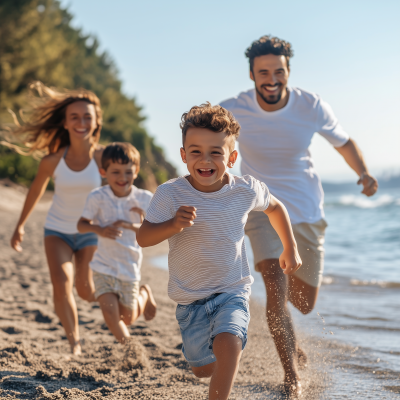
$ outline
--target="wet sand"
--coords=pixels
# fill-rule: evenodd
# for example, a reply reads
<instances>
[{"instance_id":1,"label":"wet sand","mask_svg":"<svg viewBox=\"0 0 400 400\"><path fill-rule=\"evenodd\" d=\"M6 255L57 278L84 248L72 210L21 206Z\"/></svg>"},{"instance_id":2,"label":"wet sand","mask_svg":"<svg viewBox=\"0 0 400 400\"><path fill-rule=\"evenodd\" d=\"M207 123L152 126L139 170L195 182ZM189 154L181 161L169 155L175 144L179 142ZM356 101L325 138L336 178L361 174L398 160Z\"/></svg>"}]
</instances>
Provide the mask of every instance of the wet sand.
<instances>
[{"instance_id":1,"label":"wet sand","mask_svg":"<svg viewBox=\"0 0 400 400\"><path fill-rule=\"evenodd\" d=\"M43 248L43 223L52 196L48 193L27 222L23 251L20 255L10 248L9 240L22 206L24 194L23 189L0 186L0 356L0 398L19 399L207 399L208 379L197 379L191 372L180 350L181 338L174 314L176 304L167 297L168 273L151 265L151 258L163 254L168 250L166 242L145 250L142 281L151 285L158 305L157 317L148 323L141 318L130 329L132 339L129 345L123 346L116 342L104 323L99 306L95 303L90 304L81 300L76 296L78 306L81 336L84 341L82 357L71 356L65 334L53 309L52 290ZM264 315L265 306L251 300L251 321L247 346L244 352L235 386L230 399L284 399L280 384L283 378L283 371L266 324ZM330 384L330 369L325 362L329 357L330 346L315 339L306 339L299 335L301 345L309 355L309 367L301 372L306 399L332 398L325 393Z\"/></svg>"}]
</instances>

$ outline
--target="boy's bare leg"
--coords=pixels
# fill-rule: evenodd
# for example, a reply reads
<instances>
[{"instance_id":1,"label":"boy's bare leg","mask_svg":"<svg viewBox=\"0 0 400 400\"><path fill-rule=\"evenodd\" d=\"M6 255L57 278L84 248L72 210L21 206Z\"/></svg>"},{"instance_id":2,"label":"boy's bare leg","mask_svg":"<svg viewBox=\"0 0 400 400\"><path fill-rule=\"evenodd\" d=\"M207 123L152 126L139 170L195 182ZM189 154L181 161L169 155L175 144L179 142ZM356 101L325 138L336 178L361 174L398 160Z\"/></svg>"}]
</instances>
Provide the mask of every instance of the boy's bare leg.
<instances>
[{"instance_id":1,"label":"boy's bare leg","mask_svg":"<svg viewBox=\"0 0 400 400\"><path fill-rule=\"evenodd\" d=\"M95 301L95 297L94 293L95 291L92 274L89 264L92 259L97 246L88 246L78 250L75 254L75 285L78 295L84 300L90 302Z\"/></svg>"},{"instance_id":2,"label":"boy's bare leg","mask_svg":"<svg viewBox=\"0 0 400 400\"><path fill-rule=\"evenodd\" d=\"M47 236L45 239L45 249L51 277L53 288L53 295L55 311L58 316L65 331L66 335L71 347L71 352L75 355L81 354L81 346L79 340L79 329L77 309L74 297L72 292L74 279L74 274L72 261L73 251L63 240L55 236Z\"/></svg>"},{"instance_id":3,"label":"boy's bare leg","mask_svg":"<svg viewBox=\"0 0 400 400\"><path fill-rule=\"evenodd\" d=\"M139 316L143 313L145 320L149 321L154 318L156 314L156 310L157 306L151 289L149 285L145 284L140 287L139 298L138 297L139 309Z\"/></svg>"},{"instance_id":4,"label":"boy's bare leg","mask_svg":"<svg viewBox=\"0 0 400 400\"><path fill-rule=\"evenodd\" d=\"M267 321L280 358L284 369L284 385L290 390L299 394L301 391L301 384L297 369L298 360L296 339L292 321L287 305L289 293L288 288L288 280L279 265L279 260L274 259L264 260L257 264L257 267L262 274L267 292Z\"/></svg>"},{"instance_id":5,"label":"boy's bare leg","mask_svg":"<svg viewBox=\"0 0 400 400\"><path fill-rule=\"evenodd\" d=\"M138 318L141 314L140 313L140 308L138 302L136 302L134 309L129 308L125 306L121 303L119 303L119 312L120 318L124 323L127 327L133 324Z\"/></svg>"},{"instance_id":6,"label":"boy's bare leg","mask_svg":"<svg viewBox=\"0 0 400 400\"><path fill-rule=\"evenodd\" d=\"M211 377L209 392L209 400L227 400L232 389L236 375L238 371L240 358L242 353L242 340L233 334L227 333L221 333L216 336L213 343L213 351L216 358L216 362L200 367L192 367L193 373L198 377Z\"/></svg>"},{"instance_id":7,"label":"boy's bare leg","mask_svg":"<svg viewBox=\"0 0 400 400\"><path fill-rule=\"evenodd\" d=\"M118 300L118 296L113 293L106 293L98 297L99 303L106 323L108 327L117 340L121 343L125 343L126 338L130 337L130 335L126 325L121 318L120 307L121 305Z\"/></svg>"}]
</instances>

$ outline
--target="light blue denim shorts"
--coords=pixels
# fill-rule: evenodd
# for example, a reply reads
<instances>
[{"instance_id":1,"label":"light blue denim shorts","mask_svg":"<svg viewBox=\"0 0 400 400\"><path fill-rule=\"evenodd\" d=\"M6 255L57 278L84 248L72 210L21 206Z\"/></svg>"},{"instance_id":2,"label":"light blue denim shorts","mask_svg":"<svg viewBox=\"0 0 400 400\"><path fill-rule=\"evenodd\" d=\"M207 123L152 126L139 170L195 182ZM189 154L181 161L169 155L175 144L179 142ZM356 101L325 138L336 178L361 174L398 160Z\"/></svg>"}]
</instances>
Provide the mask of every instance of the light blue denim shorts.
<instances>
[{"instance_id":1,"label":"light blue denim shorts","mask_svg":"<svg viewBox=\"0 0 400 400\"><path fill-rule=\"evenodd\" d=\"M89 246L97 246L98 239L96 234L91 232L82 234L81 233L69 234L64 233L44 228L44 237L51 236L56 236L60 238L72 248L73 252L75 252Z\"/></svg>"},{"instance_id":2,"label":"light blue denim shorts","mask_svg":"<svg viewBox=\"0 0 400 400\"><path fill-rule=\"evenodd\" d=\"M250 319L250 312L247 298L243 295L227 293L214 294L204 299L198 300L188 305L184 305L178 304L176 311L176 317L178 321L183 341L182 351L190 366L195 367L200 367L215 362L216 358L213 352L213 341L216 336L221 333L230 333L238 337L242 340L242 349L244 349L247 341L247 332Z\"/></svg>"}]
</instances>

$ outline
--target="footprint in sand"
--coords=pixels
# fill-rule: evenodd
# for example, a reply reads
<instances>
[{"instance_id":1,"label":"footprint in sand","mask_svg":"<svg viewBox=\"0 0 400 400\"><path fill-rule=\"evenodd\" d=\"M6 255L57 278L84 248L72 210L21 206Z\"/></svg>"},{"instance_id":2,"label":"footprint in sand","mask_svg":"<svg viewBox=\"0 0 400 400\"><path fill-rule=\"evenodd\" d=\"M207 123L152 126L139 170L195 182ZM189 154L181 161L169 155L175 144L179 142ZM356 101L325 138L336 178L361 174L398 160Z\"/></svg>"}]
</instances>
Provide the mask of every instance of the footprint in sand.
<instances>
[{"instance_id":1,"label":"footprint in sand","mask_svg":"<svg viewBox=\"0 0 400 400\"><path fill-rule=\"evenodd\" d=\"M41 323L51 323L53 320L53 318L47 315L46 315L39 310L26 310L22 312L25 314L32 314L34 317L34 321Z\"/></svg>"},{"instance_id":2,"label":"footprint in sand","mask_svg":"<svg viewBox=\"0 0 400 400\"><path fill-rule=\"evenodd\" d=\"M14 327L11 326L6 328L1 328L2 331L6 333L11 335L14 334L19 334L23 332L23 331L20 330Z\"/></svg>"}]
</instances>

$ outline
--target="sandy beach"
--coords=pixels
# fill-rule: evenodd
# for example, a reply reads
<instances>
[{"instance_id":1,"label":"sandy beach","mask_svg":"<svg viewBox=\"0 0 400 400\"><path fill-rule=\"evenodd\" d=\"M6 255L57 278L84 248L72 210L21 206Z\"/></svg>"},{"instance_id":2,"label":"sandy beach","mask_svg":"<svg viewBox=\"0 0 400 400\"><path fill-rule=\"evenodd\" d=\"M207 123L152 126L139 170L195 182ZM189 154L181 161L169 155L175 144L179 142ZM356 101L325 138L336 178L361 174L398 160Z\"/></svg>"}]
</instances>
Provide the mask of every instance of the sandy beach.
<instances>
[{"instance_id":1,"label":"sandy beach","mask_svg":"<svg viewBox=\"0 0 400 400\"><path fill-rule=\"evenodd\" d=\"M53 309L52 290L43 248L43 224L51 199L51 194L46 194L28 221L21 255L9 247L9 240L23 203L25 192L22 188L1 185L0 190L0 239L1 243L0 264L0 398L17 399L207 399L208 379L197 379L191 372L181 352L181 339L175 316L175 303L167 297L168 273L151 265L151 258L166 253L168 249L167 242L146 250L142 269L144 282L152 286L158 306L157 317L152 321L146 322L141 318L130 329L132 339L128 345L122 346L116 342L104 323L98 304L84 302L77 297L81 335L84 341L82 357L71 356L65 334ZM251 300L251 319L248 344L243 355L239 372L231 399L284 399L280 384L283 378L283 372L264 318L264 306ZM321 398L329 380L322 354L329 351L328 346L321 347L319 343L306 340L300 336L300 343L309 355L309 367L301 371L307 399Z\"/></svg>"}]
</instances>

